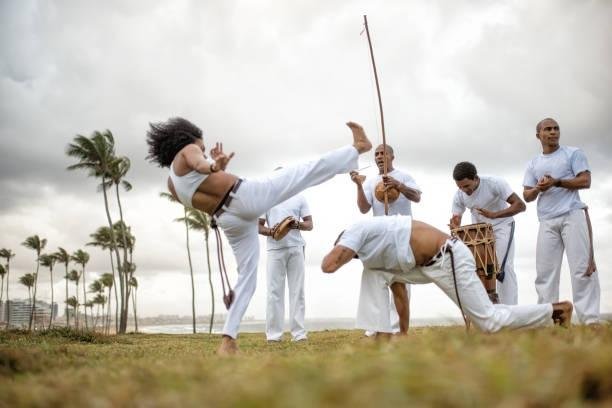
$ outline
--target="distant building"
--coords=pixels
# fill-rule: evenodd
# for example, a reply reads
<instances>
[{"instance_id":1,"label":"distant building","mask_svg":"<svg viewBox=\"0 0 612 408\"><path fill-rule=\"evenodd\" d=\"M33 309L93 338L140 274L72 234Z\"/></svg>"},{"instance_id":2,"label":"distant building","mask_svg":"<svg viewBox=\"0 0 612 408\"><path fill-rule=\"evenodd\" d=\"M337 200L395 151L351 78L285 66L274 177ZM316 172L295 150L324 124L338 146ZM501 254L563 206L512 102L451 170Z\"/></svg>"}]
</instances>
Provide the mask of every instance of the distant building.
<instances>
[{"instance_id":1,"label":"distant building","mask_svg":"<svg viewBox=\"0 0 612 408\"><path fill-rule=\"evenodd\" d=\"M11 327L28 327L31 313L31 302L26 299L11 299L13 300L2 302L0 304L0 322L5 323L9 320ZM55 301L52 307L49 303L42 301L36 301L34 312L34 316L33 327L42 327L48 325L52 313L54 321L58 315L58 305ZM8 315L10 312L10 320Z\"/></svg>"}]
</instances>

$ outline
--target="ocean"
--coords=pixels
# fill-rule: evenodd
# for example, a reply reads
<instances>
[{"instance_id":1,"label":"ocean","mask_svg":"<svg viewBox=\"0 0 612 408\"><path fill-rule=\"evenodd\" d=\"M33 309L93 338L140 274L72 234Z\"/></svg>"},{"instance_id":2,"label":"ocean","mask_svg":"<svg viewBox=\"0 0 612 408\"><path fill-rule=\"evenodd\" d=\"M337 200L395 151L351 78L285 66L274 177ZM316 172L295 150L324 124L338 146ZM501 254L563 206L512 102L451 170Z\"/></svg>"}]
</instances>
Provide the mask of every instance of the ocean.
<instances>
[{"instance_id":1,"label":"ocean","mask_svg":"<svg viewBox=\"0 0 612 408\"><path fill-rule=\"evenodd\" d=\"M307 331L342 330L351 330L355 329L355 319L351 318L327 318L325 319L306 319L305 326ZM192 334L192 324L167 324L165 325L157 325L143 326L139 327L139 331L143 333L154 334ZM459 318L458 319L450 318L423 318L419 319L410 319L410 327L437 326L463 325L463 321ZM241 323L240 330L241 333L261 333L265 332L265 320L246 320ZM196 325L196 333L208 333L209 325L200 323ZM217 334L221 333L223 326L223 322L213 324L213 333ZM289 326L286 321L285 327L285 331L289 332Z\"/></svg>"}]
</instances>

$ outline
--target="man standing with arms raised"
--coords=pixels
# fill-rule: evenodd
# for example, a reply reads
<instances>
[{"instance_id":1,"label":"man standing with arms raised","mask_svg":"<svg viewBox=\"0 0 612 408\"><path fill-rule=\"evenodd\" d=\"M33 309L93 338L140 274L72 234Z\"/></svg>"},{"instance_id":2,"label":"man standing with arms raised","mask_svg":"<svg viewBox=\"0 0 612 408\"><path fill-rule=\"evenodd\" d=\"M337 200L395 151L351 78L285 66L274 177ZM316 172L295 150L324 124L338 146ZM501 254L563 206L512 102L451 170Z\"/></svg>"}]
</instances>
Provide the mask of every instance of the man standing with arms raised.
<instances>
[{"instance_id":1,"label":"man standing with arms raised","mask_svg":"<svg viewBox=\"0 0 612 408\"><path fill-rule=\"evenodd\" d=\"M591 180L591 172L584 152L578 148L559 145L560 127L553 118L545 118L536 125L536 136L542 145L542 153L529 162L523 181L524 189L523 196L528 203L537 199L538 218L540 222L536 250L536 267L537 275L535 284L539 303L557 302L559 295L559 278L564 249L567 257L570 271L574 304L579 321L584 324L598 324L600 316L600 288L598 275L593 256L592 231L586 204L581 202L578 190L590 188Z\"/></svg>"},{"instance_id":2,"label":"man standing with arms raised","mask_svg":"<svg viewBox=\"0 0 612 408\"><path fill-rule=\"evenodd\" d=\"M375 160L379 173L376 177L369 179L355 171L350 173L351 179L357 186L357 204L361 213L365 214L371 209L374 217L385 215L385 210L382 189L387 187L388 195L388 215L411 215L411 202L420 202L421 192L414 179L410 175L393 167L394 152L391 146L387 145L385 155L385 145L379 145L374 152ZM389 290L391 283L389 274L364 268L362 275L356 326L366 330L366 335L371 335L375 333L390 333L400 331L399 317L395 307L391 306ZM405 288L408 301L405 305L409 314L409 308L410 286L406 283ZM387 177L383 176L386 159ZM394 194L398 198L393 201ZM394 302L398 299L394 295ZM407 328L409 322L405 322Z\"/></svg>"}]
</instances>

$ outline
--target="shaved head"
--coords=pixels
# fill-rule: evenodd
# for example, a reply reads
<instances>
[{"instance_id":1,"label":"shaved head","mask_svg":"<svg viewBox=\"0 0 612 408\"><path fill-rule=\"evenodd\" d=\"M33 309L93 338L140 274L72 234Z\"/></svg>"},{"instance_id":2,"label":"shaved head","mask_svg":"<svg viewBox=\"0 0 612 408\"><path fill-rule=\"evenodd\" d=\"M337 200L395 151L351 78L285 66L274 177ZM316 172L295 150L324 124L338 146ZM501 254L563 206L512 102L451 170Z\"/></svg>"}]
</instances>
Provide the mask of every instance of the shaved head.
<instances>
[{"instance_id":1,"label":"shaved head","mask_svg":"<svg viewBox=\"0 0 612 408\"><path fill-rule=\"evenodd\" d=\"M541 129L543 124L547 121L551 121L555 123L558 127L558 123L552 118L544 118L546 119L542 119L536 126L536 133L539 133Z\"/></svg>"}]
</instances>

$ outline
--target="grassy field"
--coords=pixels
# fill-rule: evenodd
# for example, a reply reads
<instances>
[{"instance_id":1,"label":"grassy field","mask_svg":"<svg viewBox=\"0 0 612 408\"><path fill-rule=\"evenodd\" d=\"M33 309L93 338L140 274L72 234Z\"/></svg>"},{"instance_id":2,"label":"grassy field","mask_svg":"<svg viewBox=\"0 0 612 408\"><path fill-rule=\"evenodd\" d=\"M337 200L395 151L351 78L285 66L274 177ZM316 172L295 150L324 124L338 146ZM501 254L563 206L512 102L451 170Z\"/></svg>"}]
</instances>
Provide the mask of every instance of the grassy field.
<instances>
[{"instance_id":1,"label":"grassy field","mask_svg":"<svg viewBox=\"0 0 612 408\"><path fill-rule=\"evenodd\" d=\"M612 327L606 325L600 328L572 327L569 331L558 327L487 335L472 331L468 335L462 327L417 328L407 337L388 342L377 342L363 337L361 331L328 331L311 333L308 342L267 344L262 333L241 335L239 342L241 353L239 357L221 358L214 353L220 337L205 335L145 335L137 334L108 337L60 330L32 335L18 332L0 332L0 407L41 406L94 407L129 406L144 407L167 406L243 406L251 407L372 406L582 406L587 405L612 406Z\"/></svg>"}]
</instances>

